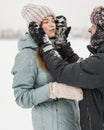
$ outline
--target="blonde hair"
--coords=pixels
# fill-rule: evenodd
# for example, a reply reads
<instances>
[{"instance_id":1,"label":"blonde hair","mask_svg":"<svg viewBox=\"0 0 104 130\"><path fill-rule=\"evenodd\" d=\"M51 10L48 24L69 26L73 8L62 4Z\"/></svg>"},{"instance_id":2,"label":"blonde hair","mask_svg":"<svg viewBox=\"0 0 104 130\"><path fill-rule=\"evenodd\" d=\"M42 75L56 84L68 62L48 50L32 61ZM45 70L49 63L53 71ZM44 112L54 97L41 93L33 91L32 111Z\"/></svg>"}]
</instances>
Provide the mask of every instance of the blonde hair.
<instances>
[{"instance_id":1,"label":"blonde hair","mask_svg":"<svg viewBox=\"0 0 104 130\"><path fill-rule=\"evenodd\" d=\"M37 52L37 56L39 67L44 70L48 69L47 68L44 62L40 53L40 48L38 46Z\"/></svg>"}]
</instances>

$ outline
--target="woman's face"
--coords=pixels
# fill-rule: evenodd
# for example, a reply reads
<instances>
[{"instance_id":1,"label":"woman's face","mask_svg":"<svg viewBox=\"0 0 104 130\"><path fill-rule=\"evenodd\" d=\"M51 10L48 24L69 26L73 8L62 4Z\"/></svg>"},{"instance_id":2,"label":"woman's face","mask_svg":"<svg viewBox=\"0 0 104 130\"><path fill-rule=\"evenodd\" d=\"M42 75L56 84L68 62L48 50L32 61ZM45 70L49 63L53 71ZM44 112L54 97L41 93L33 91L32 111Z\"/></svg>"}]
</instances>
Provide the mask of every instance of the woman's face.
<instances>
[{"instance_id":1,"label":"woman's face","mask_svg":"<svg viewBox=\"0 0 104 130\"><path fill-rule=\"evenodd\" d=\"M48 17L42 21L41 27L42 27L44 31L48 36L50 38L55 37L56 27L55 21L53 17L51 16Z\"/></svg>"},{"instance_id":2,"label":"woman's face","mask_svg":"<svg viewBox=\"0 0 104 130\"><path fill-rule=\"evenodd\" d=\"M90 28L89 27L88 31L91 35L92 37L93 35L94 34L96 30L96 27L93 23Z\"/></svg>"}]
</instances>

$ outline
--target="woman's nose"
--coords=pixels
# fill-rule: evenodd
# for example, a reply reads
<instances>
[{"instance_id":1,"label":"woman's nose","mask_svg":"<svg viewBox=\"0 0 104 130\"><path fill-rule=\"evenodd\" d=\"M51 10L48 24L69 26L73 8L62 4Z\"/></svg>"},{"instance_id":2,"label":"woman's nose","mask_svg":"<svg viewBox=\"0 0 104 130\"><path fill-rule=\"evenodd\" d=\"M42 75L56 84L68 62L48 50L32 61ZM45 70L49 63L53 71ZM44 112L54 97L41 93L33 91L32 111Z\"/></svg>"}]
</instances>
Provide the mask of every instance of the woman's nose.
<instances>
[{"instance_id":1,"label":"woman's nose","mask_svg":"<svg viewBox=\"0 0 104 130\"><path fill-rule=\"evenodd\" d=\"M51 22L49 24L51 27L55 26L55 23Z\"/></svg>"}]
</instances>

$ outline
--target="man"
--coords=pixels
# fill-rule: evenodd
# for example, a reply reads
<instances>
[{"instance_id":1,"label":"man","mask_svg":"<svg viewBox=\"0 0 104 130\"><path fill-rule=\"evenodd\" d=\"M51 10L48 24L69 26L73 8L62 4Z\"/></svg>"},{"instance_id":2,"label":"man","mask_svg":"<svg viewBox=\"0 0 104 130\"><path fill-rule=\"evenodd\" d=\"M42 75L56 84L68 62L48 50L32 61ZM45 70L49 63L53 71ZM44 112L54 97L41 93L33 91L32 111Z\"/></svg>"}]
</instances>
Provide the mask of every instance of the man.
<instances>
[{"instance_id":1,"label":"man","mask_svg":"<svg viewBox=\"0 0 104 130\"><path fill-rule=\"evenodd\" d=\"M59 51L59 55L58 53L49 42L45 39L45 35L43 35L43 40L40 45L40 43L39 43L41 50L41 54L45 62L47 67L52 74L58 82L59 82L70 85L83 88L84 96L84 100L80 102L81 124L82 130L102 130L103 119L103 115L104 109L103 111L104 93L104 7L100 6L101 7L94 8L93 12L91 13L91 17L90 17L92 25L88 30L91 34L91 45L88 45L88 48L92 54L91 56L82 61L78 62L79 57L76 58L76 54L73 51L70 46L66 41L65 37L61 39L61 44L57 44L57 42L56 41L56 45L60 49L56 49ZM38 34L37 37L36 37L38 40L38 36L40 32L38 33L35 30L34 35ZM64 30L64 35L65 33L67 38L67 28L65 32ZM67 61L67 62L64 61L68 60Z\"/></svg>"}]
</instances>

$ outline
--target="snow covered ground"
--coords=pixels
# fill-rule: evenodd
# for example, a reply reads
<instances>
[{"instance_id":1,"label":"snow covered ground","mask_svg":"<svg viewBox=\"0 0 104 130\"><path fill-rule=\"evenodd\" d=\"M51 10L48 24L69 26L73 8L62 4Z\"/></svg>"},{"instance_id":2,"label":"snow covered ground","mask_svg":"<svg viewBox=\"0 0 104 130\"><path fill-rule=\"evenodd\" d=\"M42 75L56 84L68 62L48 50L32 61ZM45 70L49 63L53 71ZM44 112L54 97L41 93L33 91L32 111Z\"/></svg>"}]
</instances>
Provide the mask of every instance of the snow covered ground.
<instances>
[{"instance_id":1,"label":"snow covered ground","mask_svg":"<svg viewBox=\"0 0 104 130\"><path fill-rule=\"evenodd\" d=\"M13 66L14 62L15 55L16 55L18 51L17 48L17 40L0 40L0 87L1 85L0 96L0 130L33 130L32 126L31 117L31 109L24 109L19 107L15 102L15 101L12 88L12 83L13 77L11 74L11 70ZM89 41L82 39L76 39L71 41L72 46L75 51L76 52L82 57L88 57L89 53L86 48L86 46L89 42Z\"/></svg>"}]
</instances>

